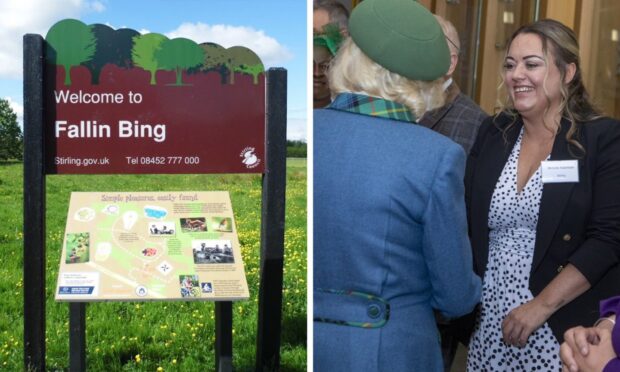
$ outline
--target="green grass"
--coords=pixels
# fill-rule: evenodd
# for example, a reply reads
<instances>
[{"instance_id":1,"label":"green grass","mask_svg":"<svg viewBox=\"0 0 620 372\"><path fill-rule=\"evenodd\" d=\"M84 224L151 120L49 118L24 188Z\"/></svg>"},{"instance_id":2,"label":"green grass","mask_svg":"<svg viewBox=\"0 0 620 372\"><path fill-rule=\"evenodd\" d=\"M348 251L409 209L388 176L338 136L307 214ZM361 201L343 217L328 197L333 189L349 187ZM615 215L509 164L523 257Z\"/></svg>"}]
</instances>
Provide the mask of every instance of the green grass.
<instances>
[{"instance_id":1,"label":"green grass","mask_svg":"<svg viewBox=\"0 0 620 372\"><path fill-rule=\"evenodd\" d=\"M54 296L70 191L173 191L188 190L205 191L228 190L231 196L250 292L250 301L233 302L233 353L235 370L242 371L254 370L258 306L261 177L254 175L116 175L47 176L46 255L46 363L49 370L68 370L68 304L54 302ZM95 303L87 305L87 364L90 371L202 371L214 369L215 320L213 303L209 302L119 302ZM18 163L0 163L0 321L0 370L23 370L23 225L22 216L23 186L22 165ZM287 167L285 255L281 357L281 371L306 371L306 159L289 159Z\"/></svg>"}]
</instances>

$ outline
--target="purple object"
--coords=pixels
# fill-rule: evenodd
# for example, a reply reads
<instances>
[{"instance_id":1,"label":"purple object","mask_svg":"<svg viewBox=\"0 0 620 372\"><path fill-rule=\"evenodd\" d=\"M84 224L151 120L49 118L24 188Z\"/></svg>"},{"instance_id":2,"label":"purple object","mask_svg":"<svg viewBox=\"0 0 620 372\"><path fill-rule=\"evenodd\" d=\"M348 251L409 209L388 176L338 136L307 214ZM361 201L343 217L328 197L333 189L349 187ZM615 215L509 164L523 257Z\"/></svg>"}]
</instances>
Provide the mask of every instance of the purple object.
<instances>
[{"instance_id":1,"label":"purple object","mask_svg":"<svg viewBox=\"0 0 620 372\"><path fill-rule=\"evenodd\" d=\"M617 357L611 360L604 368L603 372L620 372L620 349L620 323L618 323L620 311L620 296L616 296L600 302L600 314L602 318L616 314L616 322L612 331L612 344Z\"/></svg>"}]
</instances>

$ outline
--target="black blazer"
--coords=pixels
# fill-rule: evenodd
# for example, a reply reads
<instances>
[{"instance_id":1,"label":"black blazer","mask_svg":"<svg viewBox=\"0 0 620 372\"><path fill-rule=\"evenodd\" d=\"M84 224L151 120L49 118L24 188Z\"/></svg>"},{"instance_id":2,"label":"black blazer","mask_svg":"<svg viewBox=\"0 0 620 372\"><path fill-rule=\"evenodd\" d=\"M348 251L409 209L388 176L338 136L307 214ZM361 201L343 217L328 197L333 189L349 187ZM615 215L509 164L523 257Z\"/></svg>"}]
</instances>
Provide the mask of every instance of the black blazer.
<instances>
[{"instance_id":1,"label":"black blazer","mask_svg":"<svg viewBox=\"0 0 620 372\"><path fill-rule=\"evenodd\" d=\"M534 296L538 295L553 278L570 262L590 281L591 288L583 294L560 309L547 320L556 338L561 342L566 329L578 325L591 326L598 316L599 301L620 293L620 121L608 118L602 118L580 125L578 140L585 149L585 155L566 142L566 136L570 123L564 118L552 149L550 160L578 160L579 172L579 183L549 183L544 185L539 214L533 259L530 273L529 288ZM487 118L482 124L475 144L468 159L466 175L466 197L470 237L473 251L475 271L483 278L487 264L489 236L488 216L492 194L501 172L517 139L523 123L520 117L503 135L503 131L513 119L502 112L498 117Z\"/></svg>"}]
</instances>

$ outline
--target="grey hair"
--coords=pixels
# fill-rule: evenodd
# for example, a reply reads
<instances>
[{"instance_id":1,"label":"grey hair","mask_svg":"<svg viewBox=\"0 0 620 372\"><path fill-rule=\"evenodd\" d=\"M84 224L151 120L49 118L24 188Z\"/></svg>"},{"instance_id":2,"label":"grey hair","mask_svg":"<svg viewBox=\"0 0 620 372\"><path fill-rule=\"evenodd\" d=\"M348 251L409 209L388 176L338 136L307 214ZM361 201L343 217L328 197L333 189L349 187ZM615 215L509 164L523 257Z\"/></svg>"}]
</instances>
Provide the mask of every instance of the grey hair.
<instances>
[{"instance_id":1,"label":"grey hair","mask_svg":"<svg viewBox=\"0 0 620 372\"><path fill-rule=\"evenodd\" d=\"M313 7L314 11L321 9L325 10L328 14L330 23L336 23L340 29L348 29L348 25L349 13L346 7L340 3L333 0L315 0Z\"/></svg>"}]
</instances>

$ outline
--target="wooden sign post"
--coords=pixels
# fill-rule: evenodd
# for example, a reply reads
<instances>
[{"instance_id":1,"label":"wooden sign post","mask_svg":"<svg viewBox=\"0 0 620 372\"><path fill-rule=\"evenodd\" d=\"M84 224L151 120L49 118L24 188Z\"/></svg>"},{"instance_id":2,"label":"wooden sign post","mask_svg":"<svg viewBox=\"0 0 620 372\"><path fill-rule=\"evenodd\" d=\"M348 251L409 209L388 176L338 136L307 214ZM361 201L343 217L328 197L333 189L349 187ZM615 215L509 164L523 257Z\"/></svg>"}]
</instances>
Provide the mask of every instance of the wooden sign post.
<instances>
[{"instance_id":1,"label":"wooden sign post","mask_svg":"<svg viewBox=\"0 0 620 372\"><path fill-rule=\"evenodd\" d=\"M60 21L52 27L44 40L40 35L24 35L24 363L27 370L45 371L45 184L46 174L129 174L259 173L263 175L260 276L256 370L277 370L279 366L283 270L286 158L286 70L277 68L264 72L260 60L251 50L240 47L225 48L213 43L198 44L184 38L170 39L155 33L142 35L131 29L114 30L104 25L87 25L72 19ZM216 304L216 371L232 370L232 302L219 300ZM70 371L86 370L85 353L86 303L70 303Z\"/></svg>"}]
</instances>

